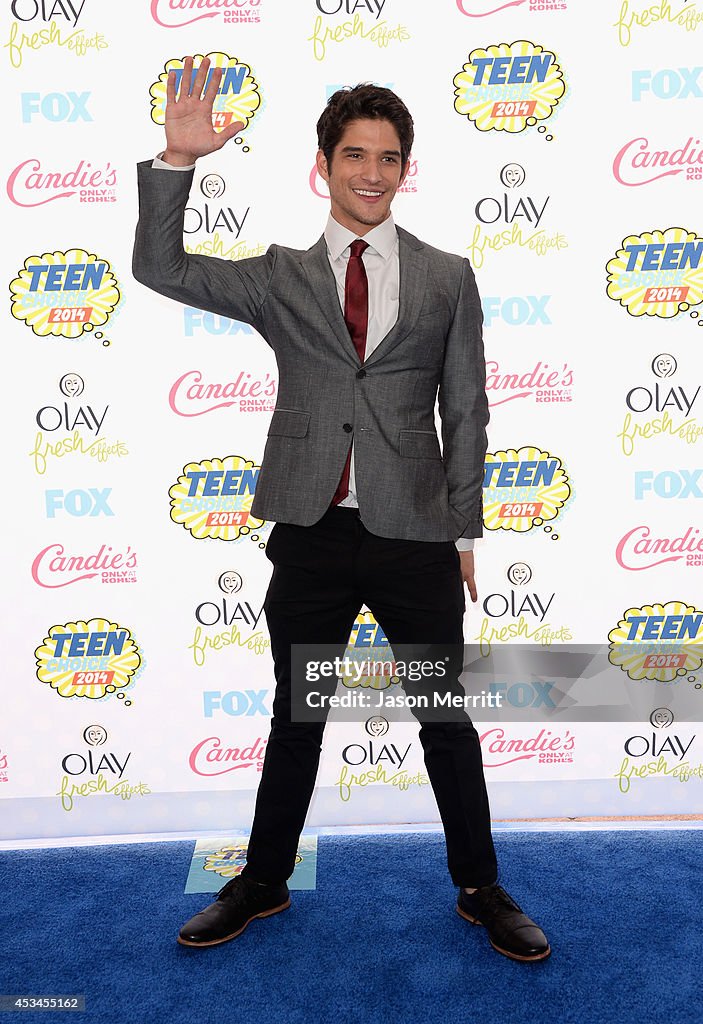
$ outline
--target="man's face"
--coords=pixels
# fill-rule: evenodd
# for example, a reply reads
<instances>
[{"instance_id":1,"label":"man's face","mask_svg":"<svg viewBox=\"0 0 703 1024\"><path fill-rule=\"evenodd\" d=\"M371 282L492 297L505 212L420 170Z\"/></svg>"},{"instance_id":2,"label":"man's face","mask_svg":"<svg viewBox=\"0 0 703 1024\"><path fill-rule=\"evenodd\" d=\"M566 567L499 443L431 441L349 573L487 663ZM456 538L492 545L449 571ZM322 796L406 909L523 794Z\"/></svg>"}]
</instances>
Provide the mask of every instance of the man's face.
<instances>
[{"instance_id":1,"label":"man's face","mask_svg":"<svg viewBox=\"0 0 703 1024\"><path fill-rule=\"evenodd\" d=\"M407 172L408 165L401 167L400 143L396 130L388 120L360 119L348 125L334 151L330 166L321 150L317 155L317 166L320 174L329 186L332 215L339 223L361 236L388 218L392 201Z\"/></svg>"}]
</instances>

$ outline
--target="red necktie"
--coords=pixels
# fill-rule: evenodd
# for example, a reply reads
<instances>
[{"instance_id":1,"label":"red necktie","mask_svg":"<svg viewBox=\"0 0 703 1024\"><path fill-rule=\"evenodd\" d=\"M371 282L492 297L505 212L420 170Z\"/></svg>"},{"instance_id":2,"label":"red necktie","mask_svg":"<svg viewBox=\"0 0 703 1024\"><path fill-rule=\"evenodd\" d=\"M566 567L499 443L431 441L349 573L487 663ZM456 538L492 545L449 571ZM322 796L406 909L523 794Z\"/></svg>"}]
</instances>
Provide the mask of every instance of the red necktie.
<instances>
[{"instance_id":1,"label":"red necktie","mask_svg":"<svg viewBox=\"0 0 703 1024\"><path fill-rule=\"evenodd\" d=\"M368 323L368 281L362 258L362 254L369 245L365 241L357 239L351 245L345 280L345 301L344 318L361 363L365 358L366 339ZM340 481L332 501L333 507L348 496L351 453L351 444Z\"/></svg>"}]
</instances>

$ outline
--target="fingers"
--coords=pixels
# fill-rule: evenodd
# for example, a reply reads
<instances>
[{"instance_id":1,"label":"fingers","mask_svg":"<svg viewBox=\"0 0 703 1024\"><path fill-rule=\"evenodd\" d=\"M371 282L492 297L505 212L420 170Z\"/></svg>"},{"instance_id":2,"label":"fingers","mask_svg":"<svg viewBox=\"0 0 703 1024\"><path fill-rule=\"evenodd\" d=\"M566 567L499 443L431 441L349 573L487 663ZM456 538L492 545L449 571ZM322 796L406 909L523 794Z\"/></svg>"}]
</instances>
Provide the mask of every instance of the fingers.
<instances>
[{"instance_id":1,"label":"fingers","mask_svg":"<svg viewBox=\"0 0 703 1024\"><path fill-rule=\"evenodd\" d=\"M210 61L208 57L204 57L199 66L193 82L192 90L190 90L191 94L195 99L199 99L203 92L207 78L208 71L210 66ZM193 64L193 57L187 58L190 62L189 73L185 71L184 76L188 74L187 80L190 84ZM213 81L217 76L215 73L212 77ZM209 90L212 83L210 82Z\"/></svg>"},{"instance_id":2,"label":"fingers","mask_svg":"<svg viewBox=\"0 0 703 1024\"><path fill-rule=\"evenodd\" d=\"M222 130L219 134L219 138L221 141L221 145L224 146L229 140L237 135L245 126L243 122L233 122Z\"/></svg>"},{"instance_id":3,"label":"fingers","mask_svg":"<svg viewBox=\"0 0 703 1024\"><path fill-rule=\"evenodd\" d=\"M469 592L472 603L476 603L478 598L476 585L474 576L470 576L466 578L466 582Z\"/></svg>"}]
</instances>

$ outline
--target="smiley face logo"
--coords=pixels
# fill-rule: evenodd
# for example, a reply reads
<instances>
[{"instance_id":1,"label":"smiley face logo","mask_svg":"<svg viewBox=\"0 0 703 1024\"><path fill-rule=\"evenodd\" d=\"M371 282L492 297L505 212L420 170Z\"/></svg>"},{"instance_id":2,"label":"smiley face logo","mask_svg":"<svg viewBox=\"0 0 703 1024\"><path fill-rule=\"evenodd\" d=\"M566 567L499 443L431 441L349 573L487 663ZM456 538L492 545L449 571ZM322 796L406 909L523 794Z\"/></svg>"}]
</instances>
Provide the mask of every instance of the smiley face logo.
<instances>
[{"instance_id":1,"label":"smiley face logo","mask_svg":"<svg viewBox=\"0 0 703 1024\"><path fill-rule=\"evenodd\" d=\"M239 591L243 585L243 580L240 574L233 570L229 570L222 573L218 580L218 585L221 591L226 594L233 594Z\"/></svg>"},{"instance_id":2,"label":"smiley face logo","mask_svg":"<svg viewBox=\"0 0 703 1024\"><path fill-rule=\"evenodd\" d=\"M528 583L532 577L532 571L528 564L523 562L518 562L512 564L509 568L506 575L510 583L516 586L522 586Z\"/></svg>"},{"instance_id":3,"label":"smiley face logo","mask_svg":"<svg viewBox=\"0 0 703 1024\"><path fill-rule=\"evenodd\" d=\"M667 728L674 722L674 716L672 712L669 708L664 707L656 709L651 713L649 721L654 728Z\"/></svg>"},{"instance_id":4,"label":"smiley face logo","mask_svg":"<svg viewBox=\"0 0 703 1024\"><path fill-rule=\"evenodd\" d=\"M224 194L226 187L224 179L216 173L210 173L203 177L200 184L200 188L203 195L208 199L215 199L219 198Z\"/></svg>"},{"instance_id":5,"label":"smiley face logo","mask_svg":"<svg viewBox=\"0 0 703 1024\"><path fill-rule=\"evenodd\" d=\"M666 353L661 353L654 357L651 366L653 373L660 378L670 377L677 371L677 361L673 355Z\"/></svg>"},{"instance_id":6,"label":"smiley face logo","mask_svg":"<svg viewBox=\"0 0 703 1024\"><path fill-rule=\"evenodd\" d=\"M103 745L107 739L107 732L101 725L95 724L89 726L84 730L83 737L84 741L91 746Z\"/></svg>"},{"instance_id":7,"label":"smiley face logo","mask_svg":"<svg viewBox=\"0 0 703 1024\"><path fill-rule=\"evenodd\" d=\"M64 374L59 383L60 392L67 397L73 398L78 396L83 392L85 384L82 378L79 374L72 372Z\"/></svg>"},{"instance_id":8,"label":"smiley face logo","mask_svg":"<svg viewBox=\"0 0 703 1024\"><path fill-rule=\"evenodd\" d=\"M387 733L390 727L388 721L381 716L374 716L366 721L365 726L366 733L375 738L381 737Z\"/></svg>"},{"instance_id":9,"label":"smiley face logo","mask_svg":"<svg viewBox=\"0 0 703 1024\"><path fill-rule=\"evenodd\" d=\"M520 187L526 181L526 173L523 167L516 163L508 163L500 170L500 181L505 187L510 188Z\"/></svg>"}]
</instances>

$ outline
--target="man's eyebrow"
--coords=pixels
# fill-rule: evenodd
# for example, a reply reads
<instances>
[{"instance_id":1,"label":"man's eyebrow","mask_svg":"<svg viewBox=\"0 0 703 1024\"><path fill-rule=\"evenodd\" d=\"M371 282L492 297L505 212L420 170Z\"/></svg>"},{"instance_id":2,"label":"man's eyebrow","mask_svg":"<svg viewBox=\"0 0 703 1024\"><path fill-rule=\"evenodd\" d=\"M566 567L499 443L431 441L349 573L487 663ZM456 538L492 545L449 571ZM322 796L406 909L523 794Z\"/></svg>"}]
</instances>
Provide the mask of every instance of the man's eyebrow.
<instances>
[{"instance_id":1,"label":"man's eyebrow","mask_svg":"<svg viewBox=\"0 0 703 1024\"><path fill-rule=\"evenodd\" d=\"M363 147L357 146L344 146L341 153L353 153L355 152L364 153L368 151ZM401 155L399 150L390 149L382 151L381 155L390 155L400 157Z\"/></svg>"}]
</instances>

